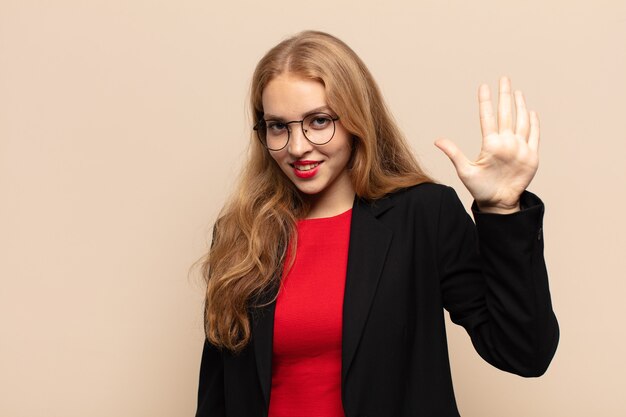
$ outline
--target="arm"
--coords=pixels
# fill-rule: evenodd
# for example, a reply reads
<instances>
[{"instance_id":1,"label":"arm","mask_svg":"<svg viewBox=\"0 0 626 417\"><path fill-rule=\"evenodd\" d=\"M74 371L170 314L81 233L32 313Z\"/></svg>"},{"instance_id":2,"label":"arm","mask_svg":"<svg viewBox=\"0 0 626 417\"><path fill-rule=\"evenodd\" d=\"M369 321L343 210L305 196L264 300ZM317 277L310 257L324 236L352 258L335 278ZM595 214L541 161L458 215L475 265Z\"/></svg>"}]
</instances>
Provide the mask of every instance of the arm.
<instances>
[{"instance_id":1,"label":"arm","mask_svg":"<svg viewBox=\"0 0 626 417\"><path fill-rule=\"evenodd\" d=\"M500 369L524 376L539 376L545 372L555 352L559 336L558 324L552 309L543 252L542 220L544 209L543 203L533 194L526 192L521 195L522 210L513 214L502 215L479 212L474 204L475 226L452 189L448 189L442 198L439 223L438 244L438 261L444 306L449 312L453 322L463 326L467 331L477 352L488 362Z\"/></svg>"},{"instance_id":2,"label":"arm","mask_svg":"<svg viewBox=\"0 0 626 417\"><path fill-rule=\"evenodd\" d=\"M205 338L203 349L200 369L196 417L225 417L224 375L223 360L223 355L221 351L213 345ZM211 249L215 243L217 231L217 224L213 227Z\"/></svg>"},{"instance_id":3,"label":"arm","mask_svg":"<svg viewBox=\"0 0 626 417\"><path fill-rule=\"evenodd\" d=\"M479 354L496 367L526 376L539 376L545 371L554 353L558 340L558 327L551 305L543 251L542 225L543 205L540 200L526 191L538 168L539 122L537 114L527 110L525 100L520 90L512 93L509 79L503 76L500 80L497 116L494 111L488 86L481 85L478 92L480 122L483 139L480 153L475 161L470 161L450 140L440 139L435 143L452 161L461 180L475 199L474 210L478 233L454 192L443 194L439 233L439 266L444 305L450 312L452 320L466 328ZM516 118L512 117L515 104Z\"/></svg>"},{"instance_id":4,"label":"arm","mask_svg":"<svg viewBox=\"0 0 626 417\"><path fill-rule=\"evenodd\" d=\"M197 406L196 417L225 417L224 382L224 374L222 353L205 339L201 362L198 392L198 402Z\"/></svg>"}]
</instances>

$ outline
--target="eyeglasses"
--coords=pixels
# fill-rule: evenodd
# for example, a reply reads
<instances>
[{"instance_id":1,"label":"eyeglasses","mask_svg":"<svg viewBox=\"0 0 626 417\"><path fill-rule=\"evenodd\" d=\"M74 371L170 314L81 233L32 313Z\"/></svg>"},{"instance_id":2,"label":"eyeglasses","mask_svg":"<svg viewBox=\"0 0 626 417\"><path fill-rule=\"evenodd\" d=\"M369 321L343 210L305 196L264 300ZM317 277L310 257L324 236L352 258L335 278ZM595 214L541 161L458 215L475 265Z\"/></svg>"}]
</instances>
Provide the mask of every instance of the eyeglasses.
<instances>
[{"instance_id":1,"label":"eyeglasses","mask_svg":"<svg viewBox=\"0 0 626 417\"><path fill-rule=\"evenodd\" d=\"M286 122L278 120L268 120L260 119L253 128L256 132L259 139L268 150L275 151L281 150L286 147L290 138L291 129L289 125L295 123L299 123L306 139L311 143L317 145L323 145L329 142L333 138L335 131L335 121L339 120L339 117L334 117L326 113L313 113L301 120L297 120Z\"/></svg>"}]
</instances>

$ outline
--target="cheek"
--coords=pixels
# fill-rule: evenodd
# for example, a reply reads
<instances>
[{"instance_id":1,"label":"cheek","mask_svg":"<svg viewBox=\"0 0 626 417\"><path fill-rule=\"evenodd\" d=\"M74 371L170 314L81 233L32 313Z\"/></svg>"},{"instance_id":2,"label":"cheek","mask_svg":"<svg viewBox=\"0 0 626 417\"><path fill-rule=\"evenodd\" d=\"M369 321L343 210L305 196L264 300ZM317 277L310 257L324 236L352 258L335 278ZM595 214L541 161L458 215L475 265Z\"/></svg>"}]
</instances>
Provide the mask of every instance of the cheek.
<instances>
[{"instance_id":1,"label":"cheek","mask_svg":"<svg viewBox=\"0 0 626 417\"><path fill-rule=\"evenodd\" d=\"M283 149L282 151L274 152L269 152L270 155L274 162L278 168L280 170L284 173L288 175L290 167L286 162L288 157L287 153Z\"/></svg>"},{"instance_id":2,"label":"cheek","mask_svg":"<svg viewBox=\"0 0 626 417\"><path fill-rule=\"evenodd\" d=\"M337 153L341 155L342 159L350 159L353 149L352 142L352 138L350 137L342 137L342 140Z\"/></svg>"},{"instance_id":3,"label":"cheek","mask_svg":"<svg viewBox=\"0 0 626 417\"><path fill-rule=\"evenodd\" d=\"M269 151L269 154L272 159L279 165L281 165L281 160L284 158L283 153L282 151L277 152L271 151Z\"/></svg>"}]
</instances>

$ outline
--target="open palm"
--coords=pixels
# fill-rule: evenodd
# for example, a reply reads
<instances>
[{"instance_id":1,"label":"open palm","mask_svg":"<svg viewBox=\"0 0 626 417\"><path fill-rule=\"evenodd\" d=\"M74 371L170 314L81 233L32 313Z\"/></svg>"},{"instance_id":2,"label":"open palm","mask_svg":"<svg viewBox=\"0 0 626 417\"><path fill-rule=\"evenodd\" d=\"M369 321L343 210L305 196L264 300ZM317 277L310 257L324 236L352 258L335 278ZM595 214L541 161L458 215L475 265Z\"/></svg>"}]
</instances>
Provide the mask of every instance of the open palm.
<instances>
[{"instance_id":1,"label":"open palm","mask_svg":"<svg viewBox=\"0 0 626 417\"><path fill-rule=\"evenodd\" d=\"M502 213L519 211L519 197L531 182L538 168L539 122L537 114L527 110L523 95L519 90L512 94L510 80L506 77L501 77L499 85L499 94L497 118L493 108L490 91L487 85L481 85L478 92L480 120L483 139L480 153L475 161L470 161L451 140L439 139L435 143L450 159L454 165L461 180L475 199L481 210ZM516 113L515 122L513 115L513 103L515 107Z\"/></svg>"}]
</instances>

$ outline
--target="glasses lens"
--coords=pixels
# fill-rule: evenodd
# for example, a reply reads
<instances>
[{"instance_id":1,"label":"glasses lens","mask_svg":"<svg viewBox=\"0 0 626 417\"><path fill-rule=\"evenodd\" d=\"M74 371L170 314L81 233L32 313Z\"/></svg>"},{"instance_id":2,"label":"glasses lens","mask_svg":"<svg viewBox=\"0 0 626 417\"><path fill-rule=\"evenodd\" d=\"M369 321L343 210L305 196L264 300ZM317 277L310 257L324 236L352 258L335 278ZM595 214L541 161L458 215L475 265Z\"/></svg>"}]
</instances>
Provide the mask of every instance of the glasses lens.
<instances>
[{"instance_id":1,"label":"glasses lens","mask_svg":"<svg viewBox=\"0 0 626 417\"><path fill-rule=\"evenodd\" d=\"M279 121L269 121L261 120L257 127L257 134L262 143L270 150L279 150L285 147L288 141L289 133L287 124Z\"/></svg>"},{"instance_id":2,"label":"glasses lens","mask_svg":"<svg viewBox=\"0 0 626 417\"><path fill-rule=\"evenodd\" d=\"M316 113L306 117L303 122L303 127L304 133L308 140L315 144L322 145L328 143L333 138L335 131L335 124L332 116L325 113Z\"/></svg>"}]
</instances>

